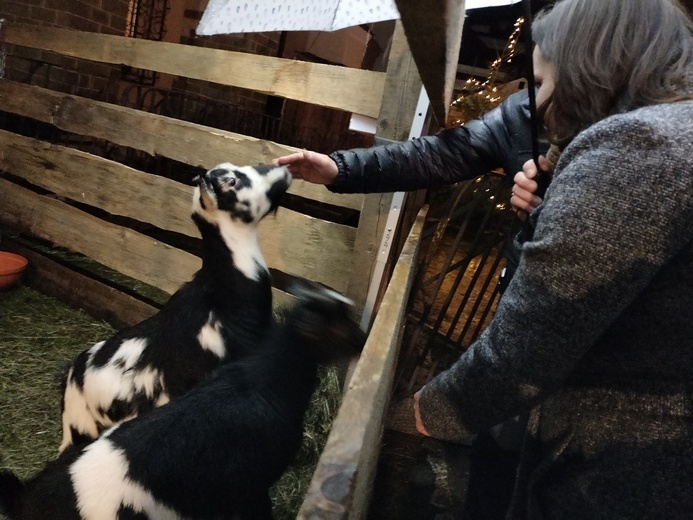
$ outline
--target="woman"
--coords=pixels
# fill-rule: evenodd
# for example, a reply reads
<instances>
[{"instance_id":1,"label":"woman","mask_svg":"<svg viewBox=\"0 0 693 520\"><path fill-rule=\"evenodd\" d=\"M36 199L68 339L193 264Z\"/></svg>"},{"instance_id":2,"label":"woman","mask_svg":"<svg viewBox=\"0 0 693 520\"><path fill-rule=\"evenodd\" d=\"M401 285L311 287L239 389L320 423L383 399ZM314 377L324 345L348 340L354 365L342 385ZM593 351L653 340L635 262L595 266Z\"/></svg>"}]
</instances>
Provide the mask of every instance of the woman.
<instances>
[{"instance_id":1,"label":"woman","mask_svg":"<svg viewBox=\"0 0 693 520\"><path fill-rule=\"evenodd\" d=\"M416 420L420 431L439 438L455 438L481 430L519 413L533 408L509 519L691 519L693 513L693 27L674 0L564 0L534 24L536 78L541 87L537 95L551 141L563 149L544 202L531 216L537 221L533 239L524 245L521 262L488 329L450 369L435 378L417 394Z\"/></svg>"}]
</instances>

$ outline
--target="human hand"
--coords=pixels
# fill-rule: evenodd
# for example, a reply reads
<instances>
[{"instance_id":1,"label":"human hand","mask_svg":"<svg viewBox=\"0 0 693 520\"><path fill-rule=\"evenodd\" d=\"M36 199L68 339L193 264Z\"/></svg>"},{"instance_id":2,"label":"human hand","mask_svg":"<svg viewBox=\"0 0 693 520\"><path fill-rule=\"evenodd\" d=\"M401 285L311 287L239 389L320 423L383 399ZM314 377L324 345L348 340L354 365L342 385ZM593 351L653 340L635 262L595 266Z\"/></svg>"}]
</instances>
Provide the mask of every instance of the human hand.
<instances>
[{"instance_id":1,"label":"human hand","mask_svg":"<svg viewBox=\"0 0 693 520\"><path fill-rule=\"evenodd\" d=\"M313 183L326 185L332 183L336 179L338 172L338 168L335 162L327 155L305 150L274 159L272 163L277 166L287 166L294 179L301 179Z\"/></svg>"},{"instance_id":2,"label":"human hand","mask_svg":"<svg viewBox=\"0 0 693 520\"><path fill-rule=\"evenodd\" d=\"M522 218L527 214L531 213L535 209L542 203L542 198L535 194L540 186L536 183L537 172L537 168L532 158L523 164L523 170L517 173L514 178L515 185L512 190L512 194L510 202L516 214ZM550 165L544 156L539 156L539 165L546 176L550 170Z\"/></svg>"},{"instance_id":3,"label":"human hand","mask_svg":"<svg viewBox=\"0 0 693 520\"><path fill-rule=\"evenodd\" d=\"M430 436L424 426L421 418L419 406L420 394L422 390L418 390L414 395L413 400L413 405L415 420L416 428L419 433L426 436Z\"/></svg>"}]
</instances>

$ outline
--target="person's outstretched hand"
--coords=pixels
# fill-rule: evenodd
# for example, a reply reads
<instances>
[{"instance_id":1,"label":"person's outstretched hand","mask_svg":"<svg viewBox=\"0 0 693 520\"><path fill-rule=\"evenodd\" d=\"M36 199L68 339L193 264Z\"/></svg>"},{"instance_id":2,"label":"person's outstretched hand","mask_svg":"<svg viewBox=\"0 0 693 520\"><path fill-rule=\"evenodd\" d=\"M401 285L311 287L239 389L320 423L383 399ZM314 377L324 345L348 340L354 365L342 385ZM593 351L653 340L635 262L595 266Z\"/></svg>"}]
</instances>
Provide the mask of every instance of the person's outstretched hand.
<instances>
[{"instance_id":1,"label":"person's outstretched hand","mask_svg":"<svg viewBox=\"0 0 693 520\"><path fill-rule=\"evenodd\" d=\"M291 154L272 160L272 163L278 166L287 166L294 179L301 179L313 183L326 185L333 183L337 176L338 172L337 164L327 155L305 150Z\"/></svg>"},{"instance_id":2,"label":"person's outstretched hand","mask_svg":"<svg viewBox=\"0 0 693 520\"><path fill-rule=\"evenodd\" d=\"M515 185L512 190L512 194L510 202L516 214L522 218L538 207L542 202L542 198L536 195L538 185L536 181L537 169L533 159L531 159L523 164L523 170L517 173L514 178ZM544 156L539 156L539 165L543 171L550 172L550 165Z\"/></svg>"}]
</instances>

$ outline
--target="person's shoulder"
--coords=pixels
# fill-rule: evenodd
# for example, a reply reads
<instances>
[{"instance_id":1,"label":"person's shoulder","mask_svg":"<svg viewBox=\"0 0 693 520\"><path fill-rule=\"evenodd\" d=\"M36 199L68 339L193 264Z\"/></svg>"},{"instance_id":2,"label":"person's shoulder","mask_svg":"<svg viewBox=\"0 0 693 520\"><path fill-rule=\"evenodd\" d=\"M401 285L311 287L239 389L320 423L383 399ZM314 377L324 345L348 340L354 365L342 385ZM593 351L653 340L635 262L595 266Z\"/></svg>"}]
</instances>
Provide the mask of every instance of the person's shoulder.
<instances>
[{"instance_id":1,"label":"person's shoulder","mask_svg":"<svg viewBox=\"0 0 693 520\"><path fill-rule=\"evenodd\" d=\"M645 145L648 141L658 141L662 139L672 139L677 140L686 135L690 136L693 131L693 100L644 106L630 111L610 116L596 123L584 131L575 138L575 143L603 139L607 137L611 140L625 141L639 141L641 145Z\"/></svg>"},{"instance_id":2,"label":"person's shoulder","mask_svg":"<svg viewBox=\"0 0 693 520\"><path fill-rule=\"evenodd\" d=\"M693 99L675 102L658 104L641 107L621 115L624 120L637 120L659 124L679 124L684 121L688 126L693 125L693 120L690 118L693 113Z\"/></svg>"}]
</instances>

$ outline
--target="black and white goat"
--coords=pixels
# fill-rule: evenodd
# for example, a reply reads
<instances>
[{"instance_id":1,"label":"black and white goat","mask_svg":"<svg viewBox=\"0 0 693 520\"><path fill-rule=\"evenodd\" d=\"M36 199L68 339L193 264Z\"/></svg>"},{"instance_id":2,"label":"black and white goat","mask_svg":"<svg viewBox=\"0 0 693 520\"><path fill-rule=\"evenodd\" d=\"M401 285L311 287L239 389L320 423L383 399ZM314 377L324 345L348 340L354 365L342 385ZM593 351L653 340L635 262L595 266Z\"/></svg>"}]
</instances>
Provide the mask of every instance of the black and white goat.
<instances>
[{"instance_id":1,"label":"black and white goat","mask_svg":"<svg viewBox=\"0 0 693 520\"><path fill-rule=\"evenodd\" d=\"M225 162L200 176L194 192L192 217L201 233L203 246L202 268L176 292L156 315L132 327L123 330L78 355L63 376L62 419L63 435L59 453L75 442L94 439L106 428L164 404L172 398L183 394L206 377L222 363L244 348L255 343L266 333L272 318L272 300L270 275L258 245L257 227L262 218L275 209L292 180L287 168L268 166L235 166Z\"/></svg>"},{"instance_id":2,"label":"black and white goat","mask_svg":"<svg viewBox=\"0 0 693 520\"><path fill-rule=\"evenodd\" d=\"M274 323L264 341L241 358L226 363L209 379L168 404L110 429L89 445L71 447L30 481L23 483L10 473L0 473L0 508L13 520L126 520L192 520L233 519L263 520L272 518L269 489L295 457L302 441L303 419L317 380L317 365L359 353L366 337L348 316L348 306L342 297L314 283L300 288L298 301L280 322Z\"/></svg>"}]
</instances>

